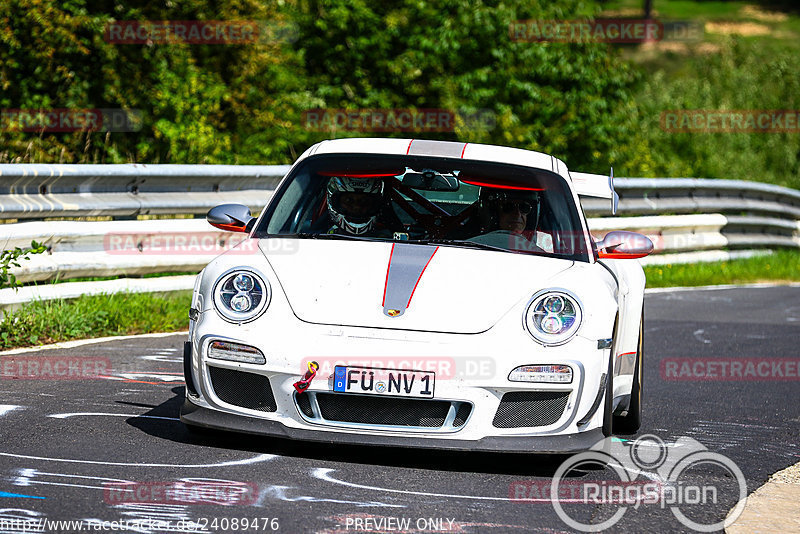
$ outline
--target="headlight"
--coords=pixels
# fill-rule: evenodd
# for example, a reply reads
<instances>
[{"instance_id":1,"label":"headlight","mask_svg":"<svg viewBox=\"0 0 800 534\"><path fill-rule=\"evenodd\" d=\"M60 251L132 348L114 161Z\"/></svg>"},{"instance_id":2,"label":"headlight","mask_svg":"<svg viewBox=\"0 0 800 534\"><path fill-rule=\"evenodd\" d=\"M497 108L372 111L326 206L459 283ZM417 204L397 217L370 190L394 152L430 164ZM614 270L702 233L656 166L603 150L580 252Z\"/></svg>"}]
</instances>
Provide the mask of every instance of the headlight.
<instances>
[{"instance_id":1,"label":"headlight","mask_svg":"<svg viewBox=\"0 0 800 534\"><path fill-rule=\"evenodd\" d=\"M251 270L238 268L227 272L218 279L214 288L214 303L217 310L222 317L230 321L238 323L251 321L263 312L269 304L271 296L270 287L263 277Z\"/></svg>"},{"instance_id":2,"label":"headlight","mask_svg":"<svg viewBox=\"0 0 800 534\"><path fill-rule=\"evenodd\" d=\"M527 330L536 340L545 345L560 345L569 340L577 331L581 322L582 314L579 299L565 290L555 289L553 290L546 290L536 294L530 301L523 318Z\"/></svg>"}]
</instances>

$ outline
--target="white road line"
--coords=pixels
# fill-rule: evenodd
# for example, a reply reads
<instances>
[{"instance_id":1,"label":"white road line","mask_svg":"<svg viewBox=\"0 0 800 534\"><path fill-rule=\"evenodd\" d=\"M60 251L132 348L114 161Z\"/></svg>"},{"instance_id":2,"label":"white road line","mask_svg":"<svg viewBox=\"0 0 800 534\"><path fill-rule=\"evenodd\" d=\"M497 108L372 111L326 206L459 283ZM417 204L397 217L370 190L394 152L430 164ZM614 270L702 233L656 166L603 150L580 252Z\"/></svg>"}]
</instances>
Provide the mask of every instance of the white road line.
<instances>
[{"instance_id":1,"label":"white road line","mask_svg":"<svg viewBox=\"0 0 800 534\"><path fill-rule=\"evenodd\" d=\"M72 348L90 344L121 340L140 338L156 338L172 336L181 334L188 335L188 331L161 333L137 334L133 335L117 336L77 340L40 346L15 349L0 352L0 356L32 352L36 352L46 350Z\"/></svg>"},{"instance_id":2,"label":"white road line","mask_svg":"<svg viewBox=\"0 0 800 534\"><path fill-rule=\"evenodd\" d=\"M0 416L3 416L14 410L18 408L22 408L22 406L14 405L0 405Z\"/></svg>"},{"instance_id":3,"label":"white road line","mask_svg":"<svg viewBox=\"0 0 800 534\"><path fill-rule=\"evenodd\" d=\"M78 484L68 483L64 483L44 481L29 481L24 485L37 484L50 485L61 486L65 486L78 488L95 489L107 489L106 487L100 486L94 486ZM130 490L124 490L127 491L132 491Z\"/></svg>"},{"instance_id":4,"label":"white road line","mask_svg":"<svg viewBox=\"0 0 800 534\"><path fill-rule=\"evenodd\" d=\"M712 341L705 338L704 333L705 335L705 330L703 329L699 329L695 331L694 330L693 335L695 339L705 344L709 344L713 342Z\"/></svg>"},{"instance_id":5,"label":"white road line","mask_svg":"<svg viewBox=\"0 0 800 534\"><path fill-rule=\"evenodd\" d=\"M125 483L127 484L135 482L129 480L123 479L94 476L79 475L60 473L54 473L42 472L35 469L22 469L20 477L28 478L39 475L44 475L48 476L72 478L80 478L94 480L100 480L109 481L117 483Z\"/></svg>"},{"instance_id":6,"label":"white road line","mask_svg":"<svg viewBox=\"0 0 800 534\"><path fill-rule=\"evenodd\" d=\"M438 497L462 499L490 501L513 502L553 502L548 498L536 498L514 499L507 497L498 497L446 494L395 489L364 485L338 480L329 475L336 469L326 468L314 468L311 475L316 478L328 482L349 487L360 489L365 489L383 492L388 492L429 497ZM561 502L572 502L562 498Z\"/></svg>"},{"instance_id":7,"label":"white road line","mask_svg":"<svg viewBox=\"0 0 800 534\"><path fill-rule=\"evenodd\" d=\"M136 418L147 418L167 420L179 421L179 418L147 415L131 414L108 413L94 412L77 412L73 413L69 413L51 414L46 417L61 419L78 416L110 416Z\"/></svg>"},{"instance_id":8,"label":"white road line","mask_svg":"<svg viewBox=\"0 0 800 534\"><path fill-rule=\"evenodd\" d=\"M742 284L738 285L734 284L727 284L703 286L668 287L658 288L646 288L644 293L651 294L690 291L703 291L714 290L737 289L765 288L782 287L800 287L800 283L796 282L783 283L773 282L762 283Z\"/></svg>"},{"instance_id":9,"label":"white road line","mask_svg":"<svg viewBox=\"0 0 800 534\"><path fill-rule=\"evenodd\" d=\"M43 457L0 452L0 456L4 456L16 458L59 462L117 466L142 467L166 467L189 468L226 467L232 466L247 465L269 461L281 457L273 454L262 454L249 458L241 460L236 460L211 464L174 464L152 463L136 463L114 462L86 460L54 458Z\"/></svg>"},{"instance_id":10,"label":"white road line","mask_svg":"<svg viewBox=\"0 0 800 534\"><path fill-rule=\"evenodd\" d=\"M438 497L462 499L490 501L513 502L552 502L552 498L532 498L514 499L506 497L498 497L446 494L395 489L365 485L343 481L333 478L330 474L336 469L326 468L313 468L312 474L315 478L332 483L354 488L371 490L429 497ZM620 467L630 472L641 475L651 480L658 481L662 481L657 473L647 472L617 464ZM560 499L561 502L583 502L582 500L564 499Z\"/></svg>"}]
</instances>

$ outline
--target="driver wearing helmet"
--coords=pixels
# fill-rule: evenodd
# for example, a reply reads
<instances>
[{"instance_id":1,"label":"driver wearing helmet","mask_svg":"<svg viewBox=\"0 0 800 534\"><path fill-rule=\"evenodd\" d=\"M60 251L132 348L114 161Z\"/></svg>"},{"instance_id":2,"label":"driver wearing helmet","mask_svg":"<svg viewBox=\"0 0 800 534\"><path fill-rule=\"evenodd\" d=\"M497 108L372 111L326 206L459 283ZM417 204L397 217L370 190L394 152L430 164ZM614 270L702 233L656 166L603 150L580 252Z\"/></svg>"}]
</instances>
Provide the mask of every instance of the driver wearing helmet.
<instances>
[{"instance_id":1,"label":"driver wearing helmet","mask_svg":"<svg viewBox=\"0 0 800 534\"><path fill-rule=\"evenodd\" d=\"M329 214L334 225L327 233L343 233L353 235L375 237L390 237L394 234L387 226L388 214L385 213L386 187L383 180L371 178L358 178L339 176L330 178L327 187L327 205Z\"/></svg>"}]
</instances>

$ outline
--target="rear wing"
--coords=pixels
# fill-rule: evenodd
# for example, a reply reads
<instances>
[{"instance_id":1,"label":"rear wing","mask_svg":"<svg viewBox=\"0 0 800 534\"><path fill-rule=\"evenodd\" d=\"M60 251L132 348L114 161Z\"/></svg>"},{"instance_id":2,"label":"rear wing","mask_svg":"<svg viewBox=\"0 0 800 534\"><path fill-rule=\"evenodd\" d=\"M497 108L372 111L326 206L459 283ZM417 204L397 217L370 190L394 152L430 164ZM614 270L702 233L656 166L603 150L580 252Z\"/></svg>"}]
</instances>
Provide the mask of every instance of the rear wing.
<instances>
[{"instance_id":1,"label":"rear wing","mask_svg":"<svg viewBox=\"0 0 800 534\"><path fill-rule=\"evenodd\" d=\"M603 198L607 198L611 200L611 208L612 214L616 214L619 201L619 196L614 189L613 168L611 168L610 175L605 175L575 172L569 172L576 193L580 196L587 196Z\"/></svg>"}]
</instances>

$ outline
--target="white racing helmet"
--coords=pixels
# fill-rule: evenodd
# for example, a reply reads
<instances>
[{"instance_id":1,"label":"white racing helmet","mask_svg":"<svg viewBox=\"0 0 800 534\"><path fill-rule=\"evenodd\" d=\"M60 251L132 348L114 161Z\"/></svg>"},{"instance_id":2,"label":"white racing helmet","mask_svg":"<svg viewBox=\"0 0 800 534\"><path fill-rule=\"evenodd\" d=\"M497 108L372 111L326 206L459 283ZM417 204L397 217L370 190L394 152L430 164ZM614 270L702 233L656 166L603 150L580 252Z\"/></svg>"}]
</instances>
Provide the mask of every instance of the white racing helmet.
<instances>
[{"instance_id":1,"label":"white racing helmet","mask_svg":"<svg viewBox=\"0 0 800 534\"><path fill-rule=\"evenodd\" d=\"M366 233L373 229L382 208L384 197L384 184L382 179L343 177L334 176L328 181L327 190L327 202L329 213L334 224L350 234L358 235Z\"/></svg>"}]
</instances>

